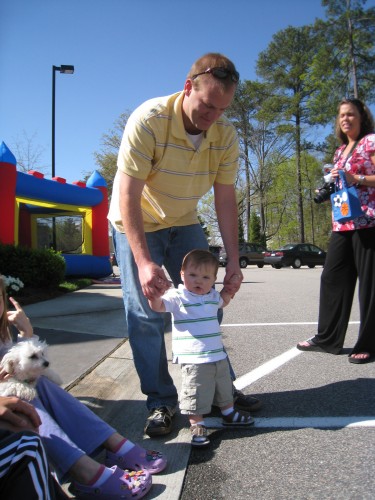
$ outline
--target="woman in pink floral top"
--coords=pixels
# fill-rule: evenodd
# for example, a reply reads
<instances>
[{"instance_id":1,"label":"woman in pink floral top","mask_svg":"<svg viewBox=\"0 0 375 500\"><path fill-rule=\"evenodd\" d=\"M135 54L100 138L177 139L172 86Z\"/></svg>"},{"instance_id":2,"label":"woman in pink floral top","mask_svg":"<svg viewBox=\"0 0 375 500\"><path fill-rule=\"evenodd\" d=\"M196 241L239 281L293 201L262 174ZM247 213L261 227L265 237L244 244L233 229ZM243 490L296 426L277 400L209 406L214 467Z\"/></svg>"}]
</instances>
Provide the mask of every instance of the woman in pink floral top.
<instances>
[{"instance_id":1,"label":"woman in pink floral top","mask_svg":"<svg viewBox=\"0 0 375 500\"><path fill-rule=\"evenodd\" d=\"M368 108L358 99L344 99L339 103L336 125L336 134L342 143L334 155L335 164L331 174L337 179L339 168L344 170L348 185L355 185L364 215L342 224L334 221L325 264L321 279L319 318L318 323L318 333L312 338L298 344L297 348L304 351L313 351L339 354L343 346L350 315L357 278L359 285L360 324L358 339L349 357L349 362L359 364L375 360L375 144L374 121Z\"/></svg>"}]
</instances>

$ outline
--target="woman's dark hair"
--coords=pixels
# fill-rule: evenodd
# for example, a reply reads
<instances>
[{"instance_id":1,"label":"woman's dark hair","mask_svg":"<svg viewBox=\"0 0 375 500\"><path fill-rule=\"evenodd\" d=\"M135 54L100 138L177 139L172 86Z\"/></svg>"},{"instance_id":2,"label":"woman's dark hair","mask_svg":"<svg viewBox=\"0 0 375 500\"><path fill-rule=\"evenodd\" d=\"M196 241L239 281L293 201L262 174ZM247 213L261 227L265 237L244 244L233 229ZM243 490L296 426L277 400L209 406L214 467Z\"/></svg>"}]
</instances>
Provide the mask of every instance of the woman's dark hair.
<instances>
[{"instance_id":1,"label":"woman's dark hair","mask_svg":"<svg viewBox=\"0 0 375 500\"><path fill-rule=\"evenodd\" d=\"M374 133L374 120L370 111L366 105L359 99L355 98L343 98L340 102L338 106L338 114L336 120L336 135L341 142L348 145L348 139L346 135L342 131L340 127L340 109L342 105L347 104L351 104L355 106L360 114L361 126L359 135L358 140L371 133Z\"/></svg>"}]
</instances>

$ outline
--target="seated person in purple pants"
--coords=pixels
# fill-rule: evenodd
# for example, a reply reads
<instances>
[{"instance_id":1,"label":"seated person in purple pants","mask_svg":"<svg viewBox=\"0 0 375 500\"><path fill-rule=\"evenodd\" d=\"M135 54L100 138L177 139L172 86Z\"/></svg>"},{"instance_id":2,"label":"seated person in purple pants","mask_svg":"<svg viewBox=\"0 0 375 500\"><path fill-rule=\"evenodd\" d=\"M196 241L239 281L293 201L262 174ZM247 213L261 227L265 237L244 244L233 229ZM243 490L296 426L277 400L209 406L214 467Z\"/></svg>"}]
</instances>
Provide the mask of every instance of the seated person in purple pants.
<instances>
[{"instance_id":1,"label":"seated person in purple pants","mask_svg":"<svg viewBox=\"0 0 375 500\"><path fill-rule=\"evenodd\" d=\"M143 497L150 489L152 482L151 475L162 471L166 466L167 462L160 452L146 450L122 436L92 412L83 404L59 386L42 376L37 383L38 397L31 402L38 413L41 421L39 431L50 464L61 482L71 478L77 496L88 498L93 495L97 499ZM7 310L7 300L4 282L0 275L0 360L12 345L9 325L13 325L19 332L18 341L23 341L33 336L33 328L21 306L13 298L8 298L15 308L14 312ZM106 460L105 467L90 457L102 449L106 449ZM0 380L8 377L7 373L0 369Z\"/></svg>"},{"instance_id":2,"label":"seated person in purple pants","mask_svg":"<svg viewBox=\"0 0 375 500\"><path fill-rule=\"evenodd\" d=\"M42 498L46 500L64 500L68 498L58 484L53 478L50 472L46 455L41 439L38 435L38 429L41 422L38 414L32 405L16 397L0 396L0 499L14 499L33 500Z\"/></svg>"}]
</instances>

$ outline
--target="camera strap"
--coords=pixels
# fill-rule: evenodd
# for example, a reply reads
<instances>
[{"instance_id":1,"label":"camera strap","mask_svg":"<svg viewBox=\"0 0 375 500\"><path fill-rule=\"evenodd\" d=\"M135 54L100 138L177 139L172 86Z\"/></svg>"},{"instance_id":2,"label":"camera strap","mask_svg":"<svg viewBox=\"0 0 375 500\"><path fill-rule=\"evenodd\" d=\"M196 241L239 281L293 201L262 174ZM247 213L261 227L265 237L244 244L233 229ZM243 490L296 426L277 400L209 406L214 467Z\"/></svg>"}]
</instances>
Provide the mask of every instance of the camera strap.
<instances>
[{"instance_id":1,"label":"camera strap","mask_svg":"<svg viewBox=\"0 0 375 500\"><path fill-rule=\"evenodd\" d=\"M341 168L341 170L344 170L346 164L352 155L359 141L358 139L353 145L348 154ZM340 176L339 176L336 178L335 185L336 190L338 190L340 185L339 180L340 182ZM346 149L344 148L340 153L340 154L336 162L337 163L341 157L343 152Z\"/></svg>"},{"instance_id":2,"label":"camera strap","mask_svg":"<svg viewBox=\"0 0 375 500\"><path fill-rule=\"evenodd\" d=\"M344 169L345 165L352 155L359 141L358 139L353 145L348 154L343 165L342 164L342 169ZM340 154L335 163L336 164L337 164L343 153L345 149L345 147L340 153Z\"/></svg>"}]
</instances>

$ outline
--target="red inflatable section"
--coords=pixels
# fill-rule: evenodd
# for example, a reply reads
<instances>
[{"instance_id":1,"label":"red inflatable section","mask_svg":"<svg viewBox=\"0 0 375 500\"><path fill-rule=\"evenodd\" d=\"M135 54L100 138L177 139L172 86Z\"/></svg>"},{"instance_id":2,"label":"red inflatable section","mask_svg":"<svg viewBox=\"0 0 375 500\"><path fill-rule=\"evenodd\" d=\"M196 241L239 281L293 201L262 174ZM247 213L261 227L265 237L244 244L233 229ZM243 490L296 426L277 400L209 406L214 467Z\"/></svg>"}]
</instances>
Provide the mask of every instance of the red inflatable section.
<instances>
[{"instance_id":1,"label":"red inflatable section","mask_svg":"<svg viewBox=\"0 0 375 500\"><path fill-rule=\"evenodd\" d=\"M69 185L64 178L55 177L51 180L44 179L44 175L38 171L22 172L17 172L17 163L14 156L3 141L0 148L0 243L37 248L38 243L33 241L36 231L38 214L45 213L49 218L58 217L60 213L64 216L70 212L74 215L77 209L81 211L83 220L90 211L92 216L87 216L91 224L82 227L91 232L81 234L83 238L87 237L91 244L84 247L82 253L63 251L62 256L66 259L66 276L84 276L98 278L107 276L113 273L109 257L109 239L107 215L108 211L108 194L105 179L95 170L86 183L78 181Z\"/></svg>"},{"instance_id":2,"label":"red inflatable section","mask_svg":"<svg viewBox=\"0 0 375 500\"><path fill-rule=\"evenodd\" d=\"M5 244L15 244L14 235L15 211L15 202L16 186L17 172L14 164L2 162L0 173L0 203L1 225L2 226L1 233L1 242Z\"/></svg>"}]
</instances>

